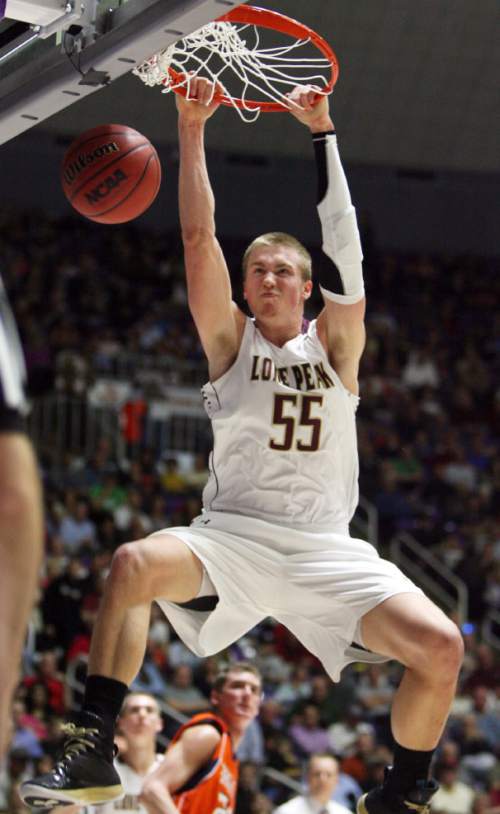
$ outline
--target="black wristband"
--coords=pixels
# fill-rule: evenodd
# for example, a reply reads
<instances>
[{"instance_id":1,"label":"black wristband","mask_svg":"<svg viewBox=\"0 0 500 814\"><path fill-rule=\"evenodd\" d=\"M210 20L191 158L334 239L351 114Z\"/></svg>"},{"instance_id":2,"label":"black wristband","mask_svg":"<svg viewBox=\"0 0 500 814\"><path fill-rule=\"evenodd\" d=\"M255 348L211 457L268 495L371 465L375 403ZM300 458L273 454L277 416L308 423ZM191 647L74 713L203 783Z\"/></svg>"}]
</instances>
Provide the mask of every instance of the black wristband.
<instances>
[{"instance_id":1,"label":"black wristband","mask_svg":"<svg viewBox=\"0 0 500 814\"><path fill-rule=\"evenodd\" d=\"M336 133L335 129L331 130L313 133L311 134L313 140L318 140L326 138L328 136L332 135L336 135Z\"/></svg>"}]
</instances>

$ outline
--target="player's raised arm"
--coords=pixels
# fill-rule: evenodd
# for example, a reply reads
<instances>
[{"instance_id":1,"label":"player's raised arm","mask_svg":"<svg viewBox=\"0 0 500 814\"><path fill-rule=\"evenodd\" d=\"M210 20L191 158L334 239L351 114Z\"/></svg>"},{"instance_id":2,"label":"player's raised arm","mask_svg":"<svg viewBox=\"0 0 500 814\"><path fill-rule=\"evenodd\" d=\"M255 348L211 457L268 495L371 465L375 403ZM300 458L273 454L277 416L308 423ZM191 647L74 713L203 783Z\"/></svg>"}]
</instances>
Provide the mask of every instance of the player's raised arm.
<instances>
[{"instance_id":1,"label":"player's raised arm","mask_svg":"<svg viewBox=\"0 0 500 814\"><path fill-rule=\"evenodd\" d=\"M204 143L204 131L206 123L220 105L213 99L213 83L206 79L192 77L188 99L176 96L179 118L180 170L179 181L179 206L187 281L189 306L209 362L211 379L215 379L229 367L237 354L244 317L232 300L231 282L225 259L215 233L215 202L207 170Z\"/></svg>"},{"instance_id":2,"label":"player's raised arm","mask_svg":"<svg viewBox=\"0 0 500 814\"><path fill-rule=\"evenodd\" d=\"M178 809L173 799L172 795L181 788L198 772L209 762L220 740L221 735L214 726L203 724L186 730L175 744L168 749L164 759L154 771L148 775L144 783L140 799L149 814L178 814Z\"/></svg>"},{"instance_id":3,"label":"player's raised arm","mask_svg":"<svg viewBox=\"0 0 500 814\"><path fill-rule=\"evenodd\" d=\"M330 358L343 383L356 393L358 368L365 341L364 321L365 297L362 267L362 253L356 215L339 155L334 125L330 114L328 97L322 95L318 101L317 89L313 86L298 86L290 95L292 115L309 128L313 138L318 175L318 212L321 224L325 262L318 275L325 307L317 322L320 335L324 332Z\"/></svg>"}]
</instances>

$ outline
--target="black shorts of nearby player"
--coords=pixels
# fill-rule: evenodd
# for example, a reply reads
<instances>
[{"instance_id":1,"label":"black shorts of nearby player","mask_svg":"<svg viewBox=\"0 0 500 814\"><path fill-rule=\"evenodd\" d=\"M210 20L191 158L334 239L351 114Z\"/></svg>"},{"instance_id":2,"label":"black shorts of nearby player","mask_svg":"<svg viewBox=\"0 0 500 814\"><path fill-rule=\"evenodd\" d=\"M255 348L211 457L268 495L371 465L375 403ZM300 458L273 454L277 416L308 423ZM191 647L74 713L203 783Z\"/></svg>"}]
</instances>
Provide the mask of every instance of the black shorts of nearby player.
<instances>
[{"instance_id":1,"label":"black shorts of nearby player","mask_svg":"<svg viewBox=\"0 0 500 814\"><path fill-rule=\"evenodd\" d=\"M17 411L5 407L4 405L0 405L0 434L7 433L26 433L27 429L25 416Z\"/></svg>"}]
</instances>

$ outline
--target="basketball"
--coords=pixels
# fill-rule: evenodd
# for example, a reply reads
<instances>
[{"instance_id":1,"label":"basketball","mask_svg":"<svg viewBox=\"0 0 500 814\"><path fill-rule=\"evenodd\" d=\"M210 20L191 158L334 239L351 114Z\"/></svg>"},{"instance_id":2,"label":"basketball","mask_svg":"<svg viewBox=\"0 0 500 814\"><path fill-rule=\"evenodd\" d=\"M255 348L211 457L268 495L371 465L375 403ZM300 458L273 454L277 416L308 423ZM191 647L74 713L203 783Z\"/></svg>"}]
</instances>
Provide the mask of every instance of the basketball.
<instances>
[{"instance_id":1,"label":"basketball","mask_svg":"<svg viewBox=\"0 0 500 814\"><path fill-rule=\"evenodd\" d=\"M146 137L137 131L125 125L108 124L93 128L80 135L69 147L63 159L61 171L62 186L65 196L76 211L93 221L108 224L124 223L138 217L147 210L157 196L161 179L161 166L156 150Z\"/></svg>"}]
</instances>

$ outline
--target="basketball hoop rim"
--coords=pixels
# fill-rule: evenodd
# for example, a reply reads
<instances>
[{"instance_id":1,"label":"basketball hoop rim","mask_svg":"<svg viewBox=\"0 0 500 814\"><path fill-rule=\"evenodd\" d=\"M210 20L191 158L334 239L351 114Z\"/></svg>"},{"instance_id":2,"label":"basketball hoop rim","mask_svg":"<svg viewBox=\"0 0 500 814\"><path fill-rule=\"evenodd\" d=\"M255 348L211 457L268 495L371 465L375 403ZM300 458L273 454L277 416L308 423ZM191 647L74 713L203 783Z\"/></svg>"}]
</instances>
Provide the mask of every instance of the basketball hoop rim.
<instances>
[{"instance_id":1,"label":"basketball hoop rim","mask_svg":"<svg viewBox=\"0 0 500 814\"><path fill-rule=\"evenodd\" d=\"M330 63L331 69L330 79L321 91L325 94L330 94L337 81L339 73L339 67L337 58L332 48L324 38L305 24L278 12L249 5L242 5L234 8L216 19L215 22L224 22L249 24L264 28L273 29L301 40L310 40ZM221 104L248 110L254 110L258 109L262 112L281 112L290 110L285 104L278 102L258 101L220 95L215 97ZM183 82L184 76L169 66L168 73L175 83ZM188 92L185 85L177 85L172 88L178 94L186 96Z\"/></svg>"}]
</instances>

